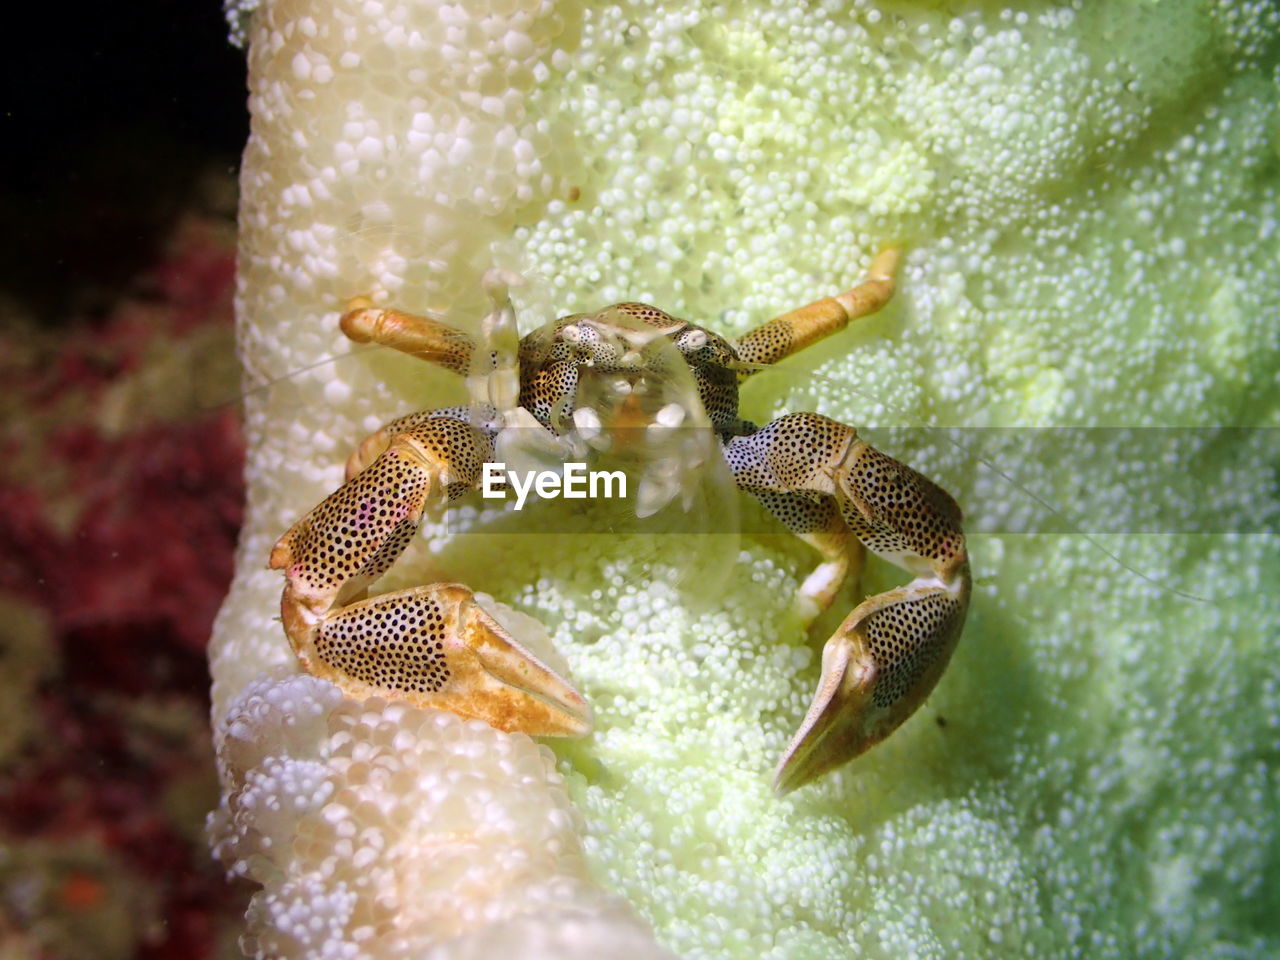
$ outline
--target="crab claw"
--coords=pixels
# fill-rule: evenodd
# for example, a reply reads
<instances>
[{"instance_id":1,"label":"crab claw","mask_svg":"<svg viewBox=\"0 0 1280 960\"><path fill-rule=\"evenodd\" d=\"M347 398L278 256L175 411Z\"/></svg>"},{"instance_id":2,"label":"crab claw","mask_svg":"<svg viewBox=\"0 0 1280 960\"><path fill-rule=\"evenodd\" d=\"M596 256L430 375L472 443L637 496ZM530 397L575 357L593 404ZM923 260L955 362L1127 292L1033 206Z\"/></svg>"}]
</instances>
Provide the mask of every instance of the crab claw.
<instances>
[{"instance_id":1,"label":"crab claw","mask_svg":"<svg viewBox=\"0 0 1280 960\"><path fill-rule=\"evenodd\" d=\"M915 576L907 585L867 598L852 611L825 645L819 686L808 712L775 771L775 788L783 794L814 780L879 743L908 718L929 695L947 665L963 626L972 584L959 507L945 491L919 473L868 445L850 427L816 414L787 414L745 437L735 437L724 446L736 480L824 554L824 563L806 580L800 594L807 611L825 606L866 549ZM853 537L862 545L851 550Z\"/></svg>"},{"instance_id":2,"label":"crab claw","mask_svg":"<svg viewBox=\"0 0 1280 960\"><path fill-rule=\"evenodd\" d=\"M351 604L320 617L308 616L290 587L285 590L281 610L286 624L310 621L303 637L291 631L291 639L301 639L295 650L304 668L314 675L332 680L350 697L384 696L420 707L441 709L484 721L501 730L539 736L582 736L592 730L591 708L573 686L547 666L480 605L470 589L460 584L438 583L385 594Z\"/></svg>"},{"instance_id":3,"label":"crab claw","mask_svg":"<svg viewBox=\"0 0 1280 960\"><path fill-rule=\"evenodd\" d=\"M962 630L968 602L970 580L966 564L948 585L924 579L870 598L854 609L824 646L820 680L812 704L775 771L774 788L783 795L846 763L886 738L921 706L944 671Z\"/></svg>"},{"instance_id":4,"label":"crab claw","mask_svg":"<svg viewBox=\"0 0 1280 960\"><path fill-rule=\"evenodd\" d=\"M355 698L381 696L486 721L498 729L538 736L578 736L591 730L591 711L580 694L480 605L471 589L454 583L438 583L364 598L368 591L409 544L425 511L442 507L452 491L473 487L480 465L493 454L488 439L470 423L450 416L423 414L401 419L375 459L293 526L273 548L269 565L286 573L281 609L284 630L304 670L337 683L344 693Z\"/></svg>"}]
</instances>

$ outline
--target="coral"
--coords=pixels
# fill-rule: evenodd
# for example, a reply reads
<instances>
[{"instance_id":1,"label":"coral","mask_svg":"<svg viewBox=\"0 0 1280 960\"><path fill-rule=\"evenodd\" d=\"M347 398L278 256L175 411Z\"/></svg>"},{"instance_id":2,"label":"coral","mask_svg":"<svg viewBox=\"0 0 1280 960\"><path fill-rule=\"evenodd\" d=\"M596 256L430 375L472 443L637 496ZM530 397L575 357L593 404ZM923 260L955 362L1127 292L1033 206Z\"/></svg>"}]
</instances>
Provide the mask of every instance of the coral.
<instances>
[{"instance_id":1,"label":"coral","mask_svg":"<svg viewBox=\"0 0 1280 960\"><path fill-rule=\"evenodd\" d=\"M233 586L210 649L225 800L213 836L228 866L260 884L246 943L267 955L393 956L403 945L433 956L481 956L495 941L543 957L571 936L644 956L634 920L586 877L627 898L668 949L684 957L1269 956L1280 946L1275 916L1278 663L1276 536L976 535L974 609L950 670L925 708L887 743L823 783L778 801L767 788L771 765L803 712L818 666L789 600L812 557L776 537L747 535L737 544L484 533L484 515L429 529L389 578L389 588L447 575L547 622L598 719L592 740L558 746L558 776L534 744L421 711L339 701L317 681L297 679L275 613L281 579L263 568L272 540L340 481L340 462L364 433L411 409L459 401L461 386L407 358L350 348L336 328L343 300L366 292L471 325L485 310L478 277L493 264L524 272L523 323L631 297L729 333L852 282L880 244L896 239L910 248L897 300L884 312L746 392L748 416L807 408L861 426L1280 426L1277 254L1277 8L1269 3L1053 4L1036 8L818 3L595 5L550 2L261 4L248 22L253 134L244 160L239 304L244 358L256 390L247 403L249 511ZM926 439L908 460L945 478L961 504L1014 495L986 465ZM1089 477L1056 462L1020 474L1037 495L1066 506ZM405 796L423 800L493 863L434 850L441 826L406 809ZM1268 454L1221 446L1213 454L1244 475L1276 469ZM1160 497L1161 469L1128 477L1134 498ZM421 905L402 892L407 882L430 882ZM514 868L520 848L538 878ZM874 565L869 588L893 575Z\"/></svg>"},{"instance_id":2,"label":"coral","mask_svg":"<svg viewBox=\"0 0 1280 960\"><path fill-rule=\"evenodd\" d=\"M557 956L594 956L644 942L644 933L623 903L605 895L587 879L576 832L581 829L549 751L520 736L504 736L480 721L464 721L444 711L422 711L374 700L358 703L344 698L331 683L305 676L283 679L279 674L253 682L228 713L220 757L229 776L229 802L212 828L222 838L216 852L239 876L260 877L262 861L288 860L288 872L255 899L250 918L255 934L243 942L247 952L269 956L347 956L351 946L368 945L393 956L424 956L436 943L480 927L484 935L462 949L506 952L533 936L555 940L564 923L599 929L586 954L557 945Z\"/></svg>"},{"instance_id":3,"label":"coral","mask_svg":"<svg viewBox=\"0 0 1280 960\"><path fill-rule=\"evenodd\" d=\"M110 958L216 955L220 933L245 893L227 885L202 854L200 823L216 792L210 767L205 646L214 614L228 585L241 513L243 446L235 409L210 405L237 397L230 304L234 264L231 223L194 212L184 196L185 215L164 244L164 253L99 318L73 314L46 328L26 319L27 302L6 297L2 329L3 428L0 432L0 799L0 938L11 955ZM71 299L84 288L78 281L66 287Z\"/></svg>"}]
</instances>

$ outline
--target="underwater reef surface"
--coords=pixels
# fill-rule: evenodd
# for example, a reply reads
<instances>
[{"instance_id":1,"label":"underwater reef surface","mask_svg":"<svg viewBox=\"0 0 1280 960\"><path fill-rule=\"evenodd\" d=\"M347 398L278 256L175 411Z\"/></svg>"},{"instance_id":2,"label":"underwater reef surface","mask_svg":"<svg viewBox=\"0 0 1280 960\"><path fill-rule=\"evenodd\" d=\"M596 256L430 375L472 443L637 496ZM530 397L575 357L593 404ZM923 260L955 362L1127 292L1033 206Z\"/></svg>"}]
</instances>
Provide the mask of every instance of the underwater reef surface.
<instances>
[{"instance_id":1,"label":"underwater reef surface","mask_svg":"<svg viewBox=\"0 0 1280 960\"><path fill-rule=\"evenodd\" d=\"M495 263L529 278L515 296L526 330L554 315L635 298L729 334L851 283L886 242L909 250L891 307L749 386L744 413L756 420L807 408L862 427L1179 428L1280 427L1279 13L1272 3L921 4L415 4L264 2L245 16L254 129L244 161L238 312L248 382L248 512L233 585L210 648L224 803L211 824L216 850L232 872L258 883L245 946L270 956L659 955L645 932L680 957L1264 957L1280 953L1277 764L1280 706L1280 549L1274 524L1144 533L1085 511L1101 461L981 461L949 443L885 449L944 482L972 517L997 501L1039 497L1081 532L1044 536L1011 524L970 538L976 589L954 662L925 707L885 744L824 781L778 800L769 772L809 701L823 632L804 633L790 603L813 558L784 537L747 533L737 541L514 534L466 513L466 536L430 526L384 586L456 578L544 621L597 715L595 736L554 750L428 711L340 700L331 684L299 676L276 618L281 577L263 567L274 539L341 480L341 462L364 434L405 411L459 401L461 385L409 358L348 348L335 323L347 297L368 293L472 327L487 308L478 279ZM1276 477L1275 447L1235 436L1191 456L1126 472L1120 496L1185 515L1221 485ZM864 586L883 590L897 575L873 560Z\"/></svg>"},{"instance_id":2,"label":"underwater reef surface","mask_svg":"<svg viewBox=\"0 0 1280 960\"><path fill-rule=\"evenodd\" d=\"M206 646L213 618L231 579L233 551L242 516L244 447L239 422L231 304L234 276L234 234L229 220L188 197L150 264L101 300L101 311L69 311L57 325L40 324L6 288L0 332L3 428L0 432L0 938L5 956L77 960L223 957L237 934L228 920L243 911L244 890L228 884L207 855L202 822L217 793L210 765ZM78 276L66 285L68 300L89 286ZM217 184L226 196L235 186L224 177Z\"/></svg>"}]
</instances>

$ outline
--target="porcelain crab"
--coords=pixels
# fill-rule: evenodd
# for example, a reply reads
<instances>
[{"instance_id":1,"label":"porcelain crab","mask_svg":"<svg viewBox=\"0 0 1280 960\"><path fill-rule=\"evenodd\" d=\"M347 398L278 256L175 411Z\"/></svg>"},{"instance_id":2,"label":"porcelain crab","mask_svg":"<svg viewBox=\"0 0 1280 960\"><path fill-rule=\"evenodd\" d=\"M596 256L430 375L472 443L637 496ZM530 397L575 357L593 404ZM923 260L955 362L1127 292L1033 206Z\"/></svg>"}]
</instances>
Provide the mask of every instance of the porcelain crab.
<instances>
[{"instance_id":1,"label":"porcelain crab","mask_svg":"<svg viewBox=\"0 0 1280 960\"><path fill-rule=\"evenodd\" d=\"M337 682L347 695L396 698L486 721L499 729L539 736L579 736L591 730L591 709L571 683L547 666L460 583L435 583L368 597L368 590L409 544L423 516L478 486L486 463L555 461L620 446L648 464L636 502L637 513L653 512L678 494L700 436L726 464L737 487L758 499L785 527L816 549L822 560L801 585L799 599L810 619L828 607L869 550L915 576L910 583L862 600L825 643L819 683L812 704L775 770L774 786L783 793L811 781L882 741L918 708L942 674L962 631L971 587L960 509L950 495L925 477L860 440L854 428L813 413L790 413L759 427L738 417L740 381L881 308L893 294L900 252L892 247L876 257L861 285L777 317L733 340L640 303L617 303L595 313L565 316L521 338L507 291L509 277L491 272L485 281L494 304L477 338L431 317L409 314L359 298L350 303L340 325L348 338L392 347L467 378L471 404L414 413L391 422L362 442L346 464L346 482L287 531L272 550L270 565L286 573L281 613L286 634L304 669ZM649 389L649 383L683 379L684 394Z\"/></svg>"}]
</instances>

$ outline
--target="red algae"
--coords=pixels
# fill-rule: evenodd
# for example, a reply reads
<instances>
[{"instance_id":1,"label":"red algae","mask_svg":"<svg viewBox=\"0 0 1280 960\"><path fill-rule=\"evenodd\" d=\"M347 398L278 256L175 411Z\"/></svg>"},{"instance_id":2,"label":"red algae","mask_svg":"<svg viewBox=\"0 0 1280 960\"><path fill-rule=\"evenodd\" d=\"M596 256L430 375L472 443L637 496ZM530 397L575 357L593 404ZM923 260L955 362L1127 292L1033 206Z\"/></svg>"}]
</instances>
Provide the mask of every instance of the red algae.
<instances>
[{"instance_id":1,"label":"red algae","mask_svg":"<svg viewBox=\"0 0 1280 960\"><path fill-rule=\"evenodd\" d=\"M214 615L230 581L243 501L243 439L234 405L209 405L207 397L234 398L237 385L233 340L234 246L228 222L192 216L180 224L161 258L105 316L46 330L10 318L1 332L4 424L0 437L0 612L11 638L0 652L5 714L27 718L18 733L0 739L0 843L12 852L0 864L0 930L49 955L201 958L219 954L240 926L245 897L208 859L201 823L217 799L210 744L206 644Z\"/></svg>"}]
</instances>

